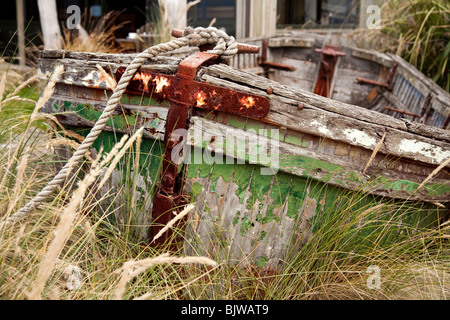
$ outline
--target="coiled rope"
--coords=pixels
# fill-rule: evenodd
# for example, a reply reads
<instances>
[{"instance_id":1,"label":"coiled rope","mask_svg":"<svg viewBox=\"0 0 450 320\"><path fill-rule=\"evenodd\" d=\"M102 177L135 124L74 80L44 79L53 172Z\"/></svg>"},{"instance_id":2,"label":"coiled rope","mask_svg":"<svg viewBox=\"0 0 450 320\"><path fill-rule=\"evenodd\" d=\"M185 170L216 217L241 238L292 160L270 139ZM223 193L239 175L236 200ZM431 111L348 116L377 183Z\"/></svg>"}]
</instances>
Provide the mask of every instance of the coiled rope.
<instances>
[{"instance_id":1,"label":"coiled rope","mask_svg":"<svg viewBox=\"0 0 450 320\"><path fill-rule=\"evenodd\" d=\"M130 81L138 69L147 60L160 54L169 52L185 46L191 46L196 47L207 44L215 44L214 49L207 51L213 54L219 55L223 60L227 61L233 57L238 51L235 39L224 32L213 27L204 28L200 27L194 28L188 27L184 30L183 37L150 47L145 50L136 56L126 69L113 92L103 112L87 136L74 153L67 163L49 183L31 200L24 206L4 221L10 223L21 219L34 210L44 201L48 198L55 188L65 181L72 168L78 164L103 130L107 122L117 106Z\"/></svg>"}]
</instances>

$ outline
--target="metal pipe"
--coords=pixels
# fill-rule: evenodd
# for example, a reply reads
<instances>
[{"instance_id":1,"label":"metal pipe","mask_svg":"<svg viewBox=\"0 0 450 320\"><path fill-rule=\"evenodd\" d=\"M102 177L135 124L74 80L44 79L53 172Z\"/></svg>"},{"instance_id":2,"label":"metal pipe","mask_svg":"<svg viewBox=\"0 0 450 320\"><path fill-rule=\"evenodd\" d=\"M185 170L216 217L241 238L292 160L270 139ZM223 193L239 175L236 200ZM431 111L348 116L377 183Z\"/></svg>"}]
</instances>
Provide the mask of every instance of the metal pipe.
<instances>
[{"instance_id":1,"label":"metal pipe","mask_svg":"<svg viewBox=\"0 0 450 320\"><path fill-rule=\"evenodd\" d=\"M417 114L407 111L394 108L387 106L385 106L385 109L388 110L403 114L411 116L420 118L422 116L418 114Z\"/></svg>"}]
</instances>

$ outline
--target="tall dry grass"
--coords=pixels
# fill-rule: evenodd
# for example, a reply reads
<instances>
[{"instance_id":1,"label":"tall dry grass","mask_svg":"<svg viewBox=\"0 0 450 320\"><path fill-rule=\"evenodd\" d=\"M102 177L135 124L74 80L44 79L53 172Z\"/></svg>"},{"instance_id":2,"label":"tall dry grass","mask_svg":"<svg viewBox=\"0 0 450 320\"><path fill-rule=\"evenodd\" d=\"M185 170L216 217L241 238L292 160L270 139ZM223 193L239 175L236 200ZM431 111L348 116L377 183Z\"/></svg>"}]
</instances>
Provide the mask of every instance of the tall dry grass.
<instances>
[{"instance_id":1,"label":"tall dry grass","mask_svg":"<svg viewBox=\"0 0 450 320\"><path fill-rule=\"evenodd\" d=\"M7 299L51 299L96 298L106 299L127 297L126 286L129 281L149 268L159 264L199 264L216 265L211 259L199 257L182 257L163 255L135 243L126 242L127 237L115 226L110 224L107 216L95 216L94 212L102 198L97 196L97 192L132 146L141 143L142 129L136 131L132 137L124 136L108 154L104 155L100 152L90 161L87 157L83 166L75 169L77 174L83 173L84 177L74 189L65 186L31 215L15 223L2 225L0 232L0 295ZM20 90L4 94L1 101L4 108L0 110L0 161L1 180L0 185L0 222L8 217L35 195L56 172L54 167L55 157L47 150L54 140L69 139L54 130L56 124L50 124L51 119L39 113L39 109L47 102L55 83L55 79L61 75L63 69L57 69L36 102L28 98L24 99L19 96L12 100ZM33 108L19 116L18 105L34 103ZM122 268L133 270L136 274L113 272ZM138 295L149 294L146 286ZM16 127L13 135L9 128ZM17 109L15 116L10 112ZM68 181L70 186L75 182Z\"/></svg>"},{"instance_id":2,"label":"tall dry grass","mask_svg":"<svg viewBox=\"0 0 450 320\"><path fill-rule=\"evenodd\" d=\"M121 52L121 48L115 44L115 32L121 28L125 23L116 24L114 20L122 13L119 11L110 11L96 20L92 18L87 18L86 14L82 15L82 20L78 28L73 29L69 29L64 25L62 25L62 48L69 51L92 52L119 53Z\"/></svg>"},{"instance_id":3,"label":"tall dry grass","mask_svg":"<svg viewBox=\"0 0 450 320\"><path fill-rule=\"evenodd\" d=\"M189 9L202 1L200 0L191 1L187 2L186 8L179 14L179 16L169 18L169 16L174 13L166 9L164 2L160 0L158 0L158 5L151 8L151 18L156 21L154 29L154 33L156 37L154 42L155 44L169 42L172 38L171 34L172 28L171 21L175 21L180 20L185 16Z\"/></svg>"},{"instance_id":4,"label":"tall dry grass","mask_svg":"<svg viewBox=\"0 0 450 320\"><path fill-rule=\"evenodd\" d=\"M362 30L355 33L357 43L362 46L368 46L373 49L396 54L403 58L427 76L431 78L445 90L450 93L450 76L449 69L450 47L450 2L445 0L396 0L392 1L385 1L381 7L381 30Z\"/></svg>"}]
</instances>

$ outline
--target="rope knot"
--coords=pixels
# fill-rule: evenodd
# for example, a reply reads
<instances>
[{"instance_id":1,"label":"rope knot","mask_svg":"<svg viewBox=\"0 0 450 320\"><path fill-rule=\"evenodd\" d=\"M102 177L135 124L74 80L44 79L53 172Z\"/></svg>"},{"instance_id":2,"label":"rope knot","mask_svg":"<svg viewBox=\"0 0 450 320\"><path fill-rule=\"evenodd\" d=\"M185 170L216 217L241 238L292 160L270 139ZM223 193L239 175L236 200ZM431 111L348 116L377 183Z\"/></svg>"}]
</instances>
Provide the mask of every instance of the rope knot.
<instances>
[{"instance_id":1,"label":"rope knot","mask_svg":"<svg viewBox=\"0 0 450 320\"><path fill-rule=\"evenodd\" d=\"M228 61L236 54L238 50L236 41L234 37L229 35L225 32L214 27L202 28L204 27L191 28L193 27L187 27L184 31L183 36L187 38L190 46L200 46L206 44L215 44L215 46L212 50L208 50L209 53L218 55L224 60Z\"/></svg>"}]
</instances>

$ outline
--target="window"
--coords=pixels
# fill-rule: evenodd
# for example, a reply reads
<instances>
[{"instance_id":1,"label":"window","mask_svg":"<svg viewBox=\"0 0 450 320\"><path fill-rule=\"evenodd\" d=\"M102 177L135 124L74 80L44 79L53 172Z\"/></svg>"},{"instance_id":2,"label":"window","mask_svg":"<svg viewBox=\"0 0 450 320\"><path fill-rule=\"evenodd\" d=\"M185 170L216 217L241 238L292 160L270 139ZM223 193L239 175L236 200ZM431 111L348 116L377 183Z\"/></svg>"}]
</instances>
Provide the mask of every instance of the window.
<instances>
[{"instance_id":1,"label":"window","mask_svg":"<svg viewBox=\"0 0 450 320\"><path fill-rule=\"evenodd\" d=\"M219 28L225 28L226 32L230 35L235 35L235 25L236 21L235 16L235 0L202 0L201 2L189 10L187 17L188 19L188 24L191 25L207 27L215 17L216 21L213 26Z\"/></svg>"},{"instance_id":2,"label":"window","mask_svg":"<svg viewBox=\"0 0 450 320\"><path fill-rule=\"evenodd\" d=\"M292 27L317 28L356 28L358 21L359 1L355 0L278 0L278 18L277 25L279 28Z\"/></svg>"}]
</instances>

